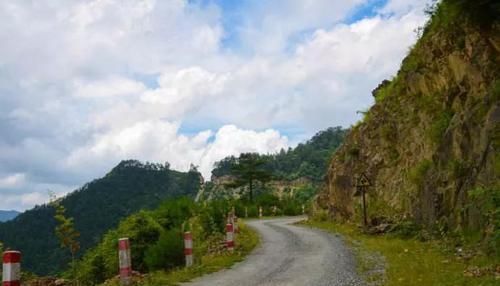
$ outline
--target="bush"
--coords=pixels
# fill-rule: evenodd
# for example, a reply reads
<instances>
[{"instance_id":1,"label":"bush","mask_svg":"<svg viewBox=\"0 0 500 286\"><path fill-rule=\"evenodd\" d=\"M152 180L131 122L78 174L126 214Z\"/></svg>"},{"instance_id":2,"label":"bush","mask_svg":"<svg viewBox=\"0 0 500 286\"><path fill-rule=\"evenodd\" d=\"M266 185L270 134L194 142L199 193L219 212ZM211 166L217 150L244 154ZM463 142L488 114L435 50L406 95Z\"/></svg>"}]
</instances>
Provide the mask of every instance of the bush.
<instances>
[{"instance_id":1,"label":"bush","mask_svg":"<svg viewBox=\"0 0 500 286\"><path fill-rule=\"evenodd\" d=\"M163 231L160 236L157 242L153 245L148 248L145 253L145 261L150 271L155 270L166 269L170 269L184 264L183 242L183 238L182 233L178 230L173 230Z\"/></svg>"},{"instance_id":2,"label":"bush","mask_svg":"<svg viewBox=\"0 0 500 286\"><path fill-rule=\"evenodd\" d=\"M413 237L417 235L421 229L420 226L413 221L409 220L405 220L400 222L392 229L393 233L400 237L405 238L409 238Z\"/></svg>"},{"instance_id":3,"label":"bush","mask_svg":"<svg viewBox=\"0 0 500 286\"><path fill-rule=\"evenodd\" d=\"M144 260L144 256L146 249L157 241L163 229L153 218L149 212L142 211L138 213L130 216L120 223L117 229L108 232L104 237L102 242L95 248L87 252L77 266L78 271L77 278L83 285L94 285L116 275L119 268L117 251L118 245L118 239L122 237L128 237L130 240L133 265L133 269L143 272L147 270Z\"/></svg>"},{"instance_id":4,"label":"bush","mask_svg":"<svg viewBox=\"0 0 500 286\"><path fill-rule=\"evenodd\" d=\"M430 137L433 142L438 143L442 140L444 134L448 127L453 116L453 113L449 112L443 112L434 122L431 126L430 130L429 131L429 135Z\"/></svg>"},{"instance_id":5,"label":"bush","mask_svg":"<svg viewBox=\"0 0 500 286\"><path fill-rule=\"evenodd\" d=\"M500 186L488 188L479 187L469 191L468 194L474 205L480 209L484 220L481 222L484 227L483 229L489 229L492 231L485 232L484 243L489 253L493 253L500 258Z\"/></svg>"},{"instance_id":6,"label":"bush","mask_svg":"<svg viewBox=\"0 0 500 286\"><path fill-rule=\"evenodd\" d=\"M428 160L423 160L413 168L409 171L409 177L410 181L416 185L417 187L421 186L426 175L428 171L432 166L432 162Z\"/></svg>"}]
</instances>

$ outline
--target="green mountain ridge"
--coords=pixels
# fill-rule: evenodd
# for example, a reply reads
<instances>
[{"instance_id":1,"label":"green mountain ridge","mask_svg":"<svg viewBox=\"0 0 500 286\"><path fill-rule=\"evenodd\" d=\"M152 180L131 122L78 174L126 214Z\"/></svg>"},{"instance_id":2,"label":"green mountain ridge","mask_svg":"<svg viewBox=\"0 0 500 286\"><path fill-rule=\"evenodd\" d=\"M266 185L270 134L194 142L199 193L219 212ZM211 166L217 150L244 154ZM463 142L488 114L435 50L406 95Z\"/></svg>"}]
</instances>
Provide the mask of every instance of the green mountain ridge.
<instances>
[{"instance_id":1,"label":"green mountain ridge","mask_svg":"<svg viewBox=\"0 0 500 286\"><path fill-rule=\"evenodd\" d=\"M186 197L194 198L200 187L202 180L201 174L194 170L187 172L180 172L171 170L166 166L158 164L144 163L134 160L127 160L120 163L102 178L94 180L75 191L60 199L62 204L66 209L66 215L75 219L75 229L81 233L79 240L81 245L80 255L100 241L104 233L117 226L120 220L142 209L149 209L157 207L162 201L169 198ZM53 274L66 268L70 260L70 255L66 249L61 249L54 232L56 224L54 218L54 208L49 205L40 205L21 214L11 221L0 223L0 241L4 242L4 247L22 250L23 254L23 269L39 274Z\"/></svg>"},{"instance_id":2,"label":"green mountain ridge","mask_svg":"<svg viewBox=\"0 0 500 286\"><path fill-rule=\"evenodd\" d=\"M283 149L278 154L267 154L255 155L260 160L264 161L263 169L271 176L271 180L264 185L256 185L257 192L269 191L281 193L284 191L291 191L306 187L319 188L324 182L324 178L326 174L329 161L335 151L341 144L347 131L341 127L330 127L317 133L310 139L303 143L298 144L295 148ZM211 181L205 183L197 199L240 198L245 192L244 188L228 188L227 184L231 182L232 178L232 170L242 156L239 157L229 156L215 163L212 173Z\"/></svg>"},{"instance_id":3,"label":"green mountain ridge","mask_svg":"<svg viewBox=\"0 0 500 286\"><path fill-rule=\"evenodd\" d=\"M0 222L3 222L8 221L15 218L16 216L20 214L20 212L13 210L0 210Z\"/></svg>"}]
</instances>

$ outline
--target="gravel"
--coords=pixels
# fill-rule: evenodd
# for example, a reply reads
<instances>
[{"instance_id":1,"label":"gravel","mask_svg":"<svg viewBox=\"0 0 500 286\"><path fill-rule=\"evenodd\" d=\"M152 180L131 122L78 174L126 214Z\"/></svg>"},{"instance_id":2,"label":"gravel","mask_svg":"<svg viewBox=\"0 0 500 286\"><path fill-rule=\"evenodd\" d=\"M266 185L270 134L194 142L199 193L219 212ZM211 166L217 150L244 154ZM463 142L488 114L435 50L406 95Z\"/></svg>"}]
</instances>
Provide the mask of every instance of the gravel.
<instances>
[{"instance_id":1,"label":"gravel","mask_svg":"<svg viewBox=\"0 0 500 286\"><path fill-rule=\"evenodd\" d=\"M352 253L345 245L341 238L319 230L292 224L305 218L294 217L262 220L255 220L247 221L248 225L254 228L261 235L261 244L242 262L236 264L231 268L201 277L189 283L182 284L188 286L209 285L232 286L236 285L249 286L258 285L281 286L306 285L311 286L344 285L365 285L356 272L355 260Z\"/></svg>"}]
</instances>

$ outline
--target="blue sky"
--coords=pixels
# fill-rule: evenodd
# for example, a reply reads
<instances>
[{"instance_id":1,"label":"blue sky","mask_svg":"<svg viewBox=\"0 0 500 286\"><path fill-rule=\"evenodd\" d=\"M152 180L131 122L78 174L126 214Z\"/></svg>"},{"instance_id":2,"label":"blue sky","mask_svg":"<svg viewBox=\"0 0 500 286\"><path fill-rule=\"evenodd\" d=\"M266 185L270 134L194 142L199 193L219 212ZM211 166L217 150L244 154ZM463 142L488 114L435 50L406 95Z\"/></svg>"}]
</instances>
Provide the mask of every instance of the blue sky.
<instances>
[{"instance_id":1,"label":"blue sky","mask_svg":"<svg viewBox=\"0 0 500 286\"><path fill-rule=\"evenodd\" d=\"M187 170L193 162L208 180L213 163L227 156L247 152L271 153L294 146L319 131L332 126L348 127L360 119L356 111L368 109L374 103L370 91L384 79L391 78L416 38L414 30L426 22L423 11L428 0L360 0L342 1L320 0L281 0L265 1L195 0L145 1L125 0L68 0L56 5L49 1L24 2L0 1L0 142L0 209L24 210L46 201L48 189L62 195L105 173L123 159L163 162L168 161L174 169Z\"/></svg>"}]
</instances>

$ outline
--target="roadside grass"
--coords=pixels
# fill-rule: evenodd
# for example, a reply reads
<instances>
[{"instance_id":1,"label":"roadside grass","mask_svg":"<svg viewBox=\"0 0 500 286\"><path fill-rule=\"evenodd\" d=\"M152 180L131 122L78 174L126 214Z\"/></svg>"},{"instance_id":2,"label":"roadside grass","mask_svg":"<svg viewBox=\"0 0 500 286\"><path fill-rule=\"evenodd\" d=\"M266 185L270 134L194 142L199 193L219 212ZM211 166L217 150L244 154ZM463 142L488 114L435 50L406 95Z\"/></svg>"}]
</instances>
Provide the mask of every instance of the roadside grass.
<instances>
[{"instance_id":1,"label":"roadside grass","mask_svg":"<svg viewBox=\"0 0 500 286\"><path fill-rule=\"evenodd\" d=\"M138 282L138 285L151 286L160 286L177 285L180 283L189 281L200 276L227 268L229 268L236 263L242 261L259 243L259 237L255 230L250 228L240 221L239 226L240 232L236 236L235 243L236 243L234 253L207 254L195 260L196 262L194 266L189 268L178 268L171 271L158 271L147 274L144 279ZM118 283L117 280L112 283ZM106 284L110 286L115 284Z\"/></svg>"},{"instance_id":2,"label":"roadside grass","mask_svg":"<svg viewBox=\"0 0 500 286\"><path fill-rule=\"evenodd\" d=\"M354 251L358 262L358 271L370 285L385 285L389 286L398 285L410 286L415 285L449 285L457 286L478 285L483 286L500 285L500 278L495 278L494 274L486 274L480 277L469 277L464 274L464 270L471 266L476 267L494 267L500 262L496 259L484 256L476 256L467 261L446 250L442 243L435 241L424 242L413 239L404 239L389 235L373 235L363 234L356 226L347 224L338 224L331 222L308 221L302 224L325 230L332 233L341 234ZM379 271L380 264L385 265L385 271Z\"/></svg>"}]
</instances>

